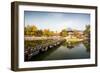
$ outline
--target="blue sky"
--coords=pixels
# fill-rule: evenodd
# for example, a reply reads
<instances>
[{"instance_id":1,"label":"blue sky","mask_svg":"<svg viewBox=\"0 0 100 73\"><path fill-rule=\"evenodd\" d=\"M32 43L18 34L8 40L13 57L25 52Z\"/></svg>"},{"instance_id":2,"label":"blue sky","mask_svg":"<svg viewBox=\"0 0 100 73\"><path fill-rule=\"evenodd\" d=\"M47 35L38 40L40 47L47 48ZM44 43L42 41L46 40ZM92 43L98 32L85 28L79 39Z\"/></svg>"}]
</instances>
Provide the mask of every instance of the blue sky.
<instances>
[{"instance_id":1,"label":"blue sky","mask_svg":"<svg viewBox=\"0 0 100 73\"><path fill-rule=\"evenodd\" d=\"M67 13L55 12L46 12L32 11L24 11L24 19L25 17L24 21L25 19L24 23L25 21L25 26L30 25L35 25L35 26L39 28L37 29L48 29L54 31L58 31L58 32L62 30L63 29L72 28L70 29L84 30L86 25L90 24L90 14L80 13L69 13L65 12Z\"/></svg>"}]
</instances>

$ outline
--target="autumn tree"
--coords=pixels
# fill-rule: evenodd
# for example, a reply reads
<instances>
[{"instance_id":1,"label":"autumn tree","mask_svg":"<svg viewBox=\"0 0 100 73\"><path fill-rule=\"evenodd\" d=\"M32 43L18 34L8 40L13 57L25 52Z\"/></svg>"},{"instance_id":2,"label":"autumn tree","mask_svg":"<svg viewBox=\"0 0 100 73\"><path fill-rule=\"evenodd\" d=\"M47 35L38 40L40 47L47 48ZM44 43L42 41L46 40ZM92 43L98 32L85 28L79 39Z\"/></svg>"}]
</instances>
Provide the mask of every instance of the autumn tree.
<instances>
[{"instance_id":1,"label":"autumn tree","mask_svg":"<svg viewBox=\"0 0 100 73\"><path fill-rule=\"evenodd\" d=\"M60 36L66 37L67 35L68 34L66 29L64 29L60 32Z\"/></svg>"},{"instance_id":2,"label":"autumn tree","mask_svg":"<svg viewBox=\"0 0 100 73\"><path fill-rule=\"evenodd\" d=\"M49 29L45 29L43 32L43 36L50 36L50 30Z\"/></svg>"},{"instance_id":3,"label":"autumn tree","mask_svg":"<svg viewBox=\"0 0 100 73\"><path fill-rule=\"evenodd\" d=\"M37 28L35 25L29 26L29 25L25 27L24 30L25 35L32 36L33 36L38 29Z\"/></svg>"},{"instance_id":4,"label":"autumn tree","mask_svg":"<svg viewBox=\"0 0 100 73\"><path fill-rule=\"evenodd\" d=\"M34 32L34 35L40 37L43 35L43 31L42 30L38 30Z\"/></svg>"}]
</instances>

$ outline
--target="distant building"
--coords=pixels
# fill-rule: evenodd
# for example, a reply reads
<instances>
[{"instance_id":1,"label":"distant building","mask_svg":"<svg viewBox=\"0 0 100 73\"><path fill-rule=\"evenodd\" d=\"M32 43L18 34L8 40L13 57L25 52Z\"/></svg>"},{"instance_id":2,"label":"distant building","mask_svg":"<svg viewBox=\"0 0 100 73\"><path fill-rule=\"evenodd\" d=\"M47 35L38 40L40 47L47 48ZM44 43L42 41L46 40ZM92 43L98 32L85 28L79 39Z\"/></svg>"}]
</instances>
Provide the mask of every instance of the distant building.
<instances>
[{"instance_id":1,"label":"distant building","mask_svg":"<svg viewBox=\"0 0 100 73\"><path fill-rule=\"evenodd\" d=\"M67 31L68 35L71 39L73 36L78 38L82 38L84 34L83 31L79 30L73 30L69 28L68 30L67 28Z\"/></svg>"}]
</instances>

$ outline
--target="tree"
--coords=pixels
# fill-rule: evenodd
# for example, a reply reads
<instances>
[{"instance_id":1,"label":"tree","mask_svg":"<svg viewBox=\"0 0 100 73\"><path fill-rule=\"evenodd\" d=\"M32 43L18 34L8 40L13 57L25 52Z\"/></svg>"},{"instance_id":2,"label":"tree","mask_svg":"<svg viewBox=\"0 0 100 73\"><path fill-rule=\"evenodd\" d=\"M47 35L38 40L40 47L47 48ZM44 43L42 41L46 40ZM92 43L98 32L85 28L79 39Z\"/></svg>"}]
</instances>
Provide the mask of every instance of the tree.
<instances>
[{"instance_id":1,"label":"tree","mask_svg":"<svg viewBox=\"0 0 100 73\"><path fill-rule=\"evenodd\" d=\"M86 25L86 27L84 31L84 34L89 40L90 36L90 25Z\"/></svg>"},{"instance_id":2,"label":"tree","mask_svg":"<svg viewBox=\"0 0 100 73\"><path fill-rule=\"evenodd\" d=\"M49 34L50 36L54 36L56 34L52 31L50 31Z\"/></svg>"},{"instance_id":3,"label":"tree","mask_svg":"<svg viewBox=\"0 0 100 73\"><path fill-rule=\"evenodd\" d=\"M34 35L39 37L43 35L43 31L42 30L38 30L34 32Z\"/></svg>"},{"instance_id":4,"label":"tree","mask_svg":"<svg viewBox=\"0 0 100 73\"><path fill-rule=\"evenodd\" d=\"M84 31L85 34L89 34L90 32L90 25L86 25L86 27Z\"/></svg>"},{"instance_id":5,"label":"tree","mask_svg":"<svg viewBox=\"0 0 100 73\"><path fill-rule=\"evenodd\" d=\"M66 29L64 29L60 32L60 36L66 37L67 35L68 34Z\"/></svg>"},{"instance_id":6,"label":"tree","mask_svg":"<svg viewBox=\"0 0 100 73\"><path fill-rule=\"evenodd\" d=\"M46 36L50 36L50 32L49 29L45 29L43 32L43 35Z\"/></svg>"},{"instance_id":7,"label":"tree","mask_svg":"<svg viewBox=\"0 0 100 73\"><path fill-rule=\"evenodd\" d=\"M35 25L29 26L29 25L25 27L24 30L25 35L32 36L34 35L35 31L37 31L38 30L36 26Z\"/></svg>"}]
</instances>

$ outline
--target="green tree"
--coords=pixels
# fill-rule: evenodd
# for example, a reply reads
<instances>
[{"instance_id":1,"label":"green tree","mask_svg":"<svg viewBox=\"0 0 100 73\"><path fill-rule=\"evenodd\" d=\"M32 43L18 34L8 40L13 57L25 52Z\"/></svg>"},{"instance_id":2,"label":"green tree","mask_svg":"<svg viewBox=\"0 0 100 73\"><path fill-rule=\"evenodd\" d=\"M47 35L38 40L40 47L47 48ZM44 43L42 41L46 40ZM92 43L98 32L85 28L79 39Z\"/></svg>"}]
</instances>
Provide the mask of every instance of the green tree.
<instances>
[{"instance_id":1,"label":"green tree","mask_svg":"<svg viewBox=\"0 0 100 73\"><path fill-rule=\"evenodd\" d=\"M39 37L43 35L43 31L42 30L38 30L34 32L34 35Z\"/></svg>"},{"instance_id":2,"label":"green tree","mask_svg":"<svg viewBox=\"0 0 100 73\"><path fill-rule=\"evenodd\" d=\"M64 29L60 32L60 36L64 37L68 36L66 35L68 34L66 29Z\"/></svg>"},{"instance_id":3,"label":"green tree","mask_svg":"<svg viewBox=\"0 0 100 73\"><path fill-rule=\"evenodd\" d=\"M54 36L56 34L52 31L50 31L50 36Z\"/></svg>"},{"instance_id":4,"label":"green tree","mask_svg":"<svg viewBox=\"0 0 100 73\"><path fill-rule=\"evenodd\" d=\"M86 27L84 31L85 34L89 34L90 32L90 25L86 25Z\"/></svg>"},{"instance_id":5,"label":"green tree","mask_svg":"<svg viewBox=\"0 0 100 73\"><path fill-rule=\"evenodd\" d=\"M50 36L50 30L49 29L45 29L43 32L43 36Z\"/></svg>"},{"instance_id":6,"label":"green tree","mask_svg":"<svg viewBox=\"0 0 100 73\"><path fill-rule=\"evenodd\" d=\"M88 38L90 38L90 25L86 25L86 27L84 31L84 35Z\"/></svg>"},{"instance_id":7,"label":"green tree","mask_svg":"<svg viewBox=\"0 0 100 73\"><path fill-rule=\"evenodd\" d=\"M35 31L37 31L38 30L36 26L35 25L29 26L29 25L25 27L24 30L25 35L32 36L34 35Z\"/></svg>"}]
</instances>

